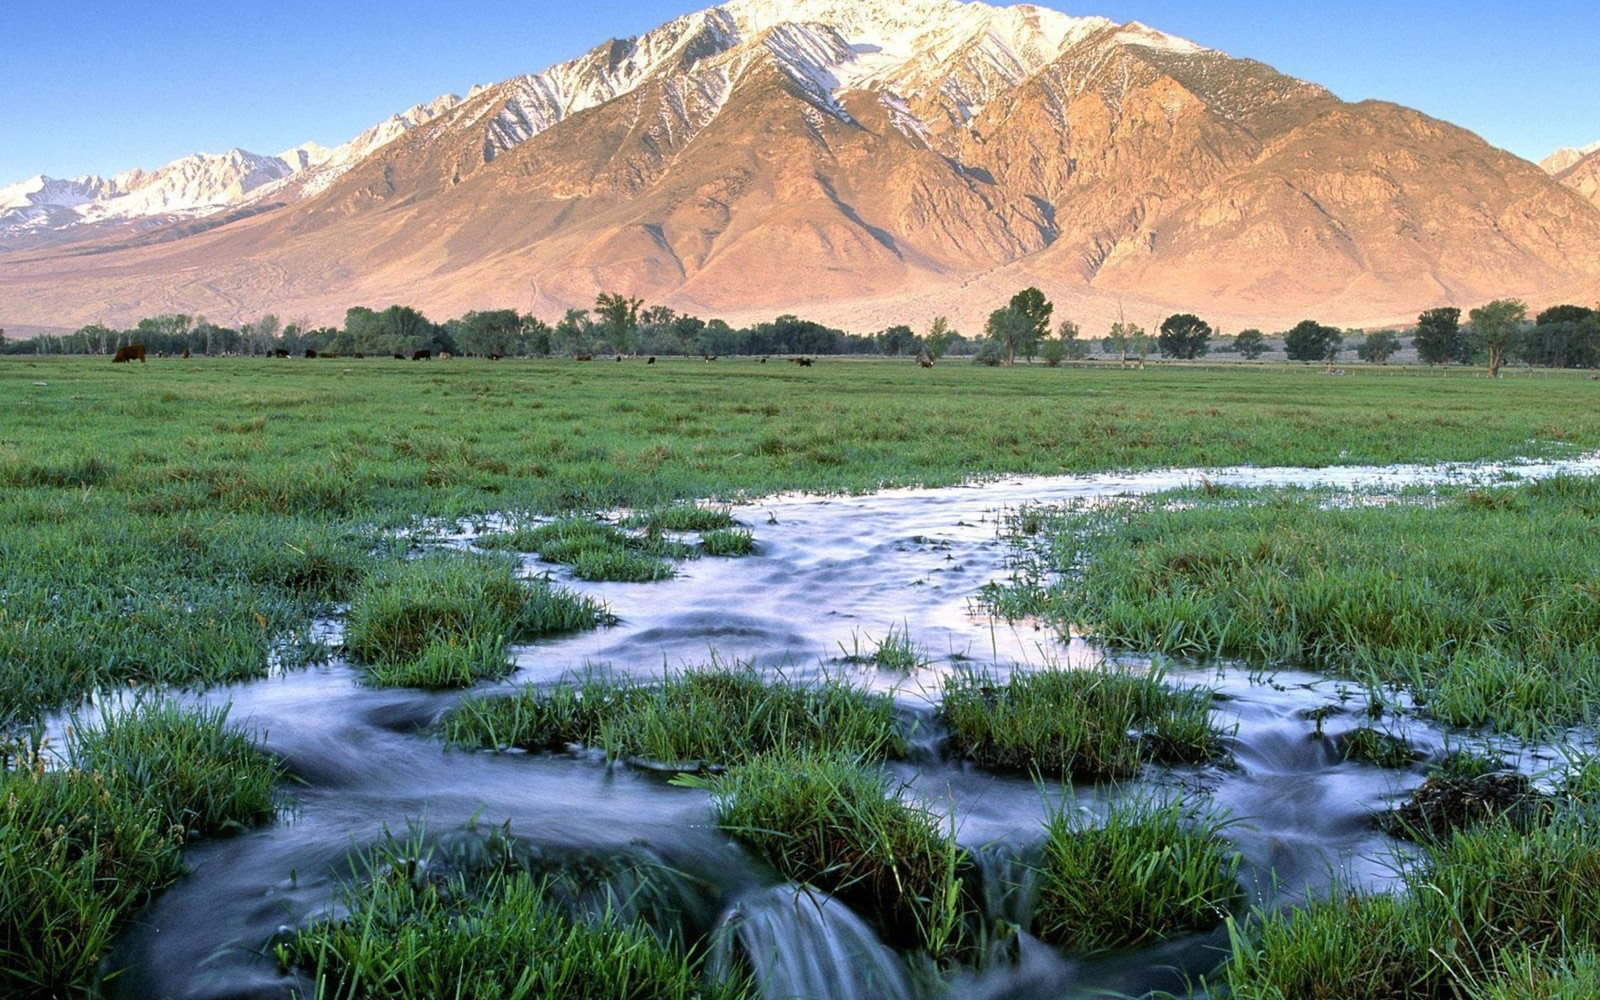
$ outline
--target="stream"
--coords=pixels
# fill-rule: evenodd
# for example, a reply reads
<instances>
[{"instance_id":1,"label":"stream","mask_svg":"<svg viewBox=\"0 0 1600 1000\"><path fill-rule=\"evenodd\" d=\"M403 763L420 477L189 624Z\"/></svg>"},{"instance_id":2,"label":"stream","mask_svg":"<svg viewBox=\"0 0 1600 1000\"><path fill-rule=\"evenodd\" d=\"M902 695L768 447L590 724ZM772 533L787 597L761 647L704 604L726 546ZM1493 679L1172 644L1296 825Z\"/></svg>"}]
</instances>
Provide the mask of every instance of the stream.
<instances>
[{"instance_id":1,"label":"stream","mask_svg":"<svg viewBox=\"0 0 1600 1000\"><path fill-rule=\"evenodd\" d=\"M112 957L124 970L108 987L114 998L281 998L309 983L279 972L269 949L273 936L338 910L338 888L356 853L421 823L434 832L505 825L514 836L548 852L645 853L681 873L723 953L742 948L768 998L923 997L902 960L847 908L784 884L714 826L706 791L669 785L664 775L604 761L597 753L538 755L451 750L427 730L463 695L364 687L356 670L335 657L330 663L207 692L196 699L231 706L231 716L287 764L286 806L276 823L231 839L197 843L184 855L192 871L137 915ZM1090 812L1139 789L1043 786L1021 777L994 775L938 754L936 711L941 678L959 664L995 670L1099 664L1104 656L1093 644L1031 625L991 620L974 603L982 585L1008 577L1015 549L998 531L1003 512L1030 503L1056 504L1165 490L1198 482L1197 470L1002 480L952 488L895 490L853 497L784 496L737 506L733 512L756 536L754 555L685 561L674 579L646 584L574 583L564 570L525 556L529 572L543 572L607 603L619 625L514 648L518 670L503 683L479 685L473 695L549 682L596 664L643 679L711 662L747 661L790 680L841 674L888 694L920 723L919 753L890 766L910 791L949 815L959 841L992 866L1042 842L1045 817L1065 795ZM1359 686L1311 673L1258 674L1235 663L1167 663L1169 683L1213 687L1215 723L1234 732L1232 764L1148 769L1143 788L1201 792L1233 821L1225 834L1240 852L1247 905L1286 906L1323 894L1336 882L1379 890L1394 883L1402 844L1375 830L1369 819L1421 782L1422 774L1343 761L1302 713L1348 699L1349 710L1322 723L1329 737L1365 724ZM980 998L1053 998L1179 990L1224 957L1227 937L1219 931L1091 959L1068 957L1023 933L1010 960L954 976L947 995ZM1205 470L1204 478L1220 485L1362 488L1600 473L1600 456L1496 466ZM911 638L925 663L909 673L880 671L851 657L868 656L892 629ZM1385 720L1430 756L1473 743L1422 719ZM1555 762L1552 750L1526 746L1514 759L1530 773ZM474 526L464 523L443 534L442 543L470 548Z\"/></svg>"}]
</instances>

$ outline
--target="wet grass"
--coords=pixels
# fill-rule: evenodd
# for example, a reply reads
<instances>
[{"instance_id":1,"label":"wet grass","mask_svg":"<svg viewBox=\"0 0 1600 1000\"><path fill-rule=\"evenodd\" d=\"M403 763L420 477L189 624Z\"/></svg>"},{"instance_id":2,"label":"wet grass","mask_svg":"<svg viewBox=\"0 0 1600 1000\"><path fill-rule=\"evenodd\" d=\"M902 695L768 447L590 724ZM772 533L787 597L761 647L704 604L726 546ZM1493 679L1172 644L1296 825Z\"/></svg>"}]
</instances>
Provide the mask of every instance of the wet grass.
<instances>
[{"instance_id":1,"label":"wet grass","mask_svg":"<svg viewBox=\"0 0 1600 1000\"><path fill-rule=\"evenodd\" d=\"M1044 857L1039 870L1039 898L1034 927L1040 937L1078 954L1126 948L1181 932L1206 930L1221 925L1242 896L1237 877L1240 858L1222 836L1226 823L1188 803L1132 799L1114 805L1101 822L1092 823L1066 806L1054 810L1048 821Z\"/></svg>"},{"instance_id":2,"label":"wet grass","mask_svg":"<svg viewBox=\"0 0 1600 1000\"><path fill-rule=\"evenodd\" d=\"M640 684L625 678L594 673L547 687L529 687L516 694L468 699L446 716L442 728L447 739L458 745L497 749L554 750L574 744L603 748L611 758L633 759L689 770L735 766L762 754L788 748L876 757L904 753L904 737L890 700L835 679L813 684L776 683L750 665L713 665L667 675L659 684Z\"/></svg>"},{"instance_id":3,"label":"wet grass","mask_svg":"<svg viewBox=\"0 0 1600 1000\"><path fill-rule=\"evenodd\" d=\"M983 671L961 670L945 678L941 715L950 730L952 750L985 768L1069 779L1104 780L1135 776L1146 762L1197 763L1226 756L1222 736L1210 721L1211 691L1201 688L1174 688L1165 683L1161 671L1132 671L1109 665L1087 670L1047 669L998 679Z\"/></svg>"},{"instance_id":4,"label":"wet grass","mask_svg":"<svg viewBox=\"0 0 1600 1000\"><path fill-rule=\"evenodd\" d=\"M1600 503L1600 480L1562 477L1483 490L1449 487L1391 495L1374 504L1337 503L1328 491L1186 491L1054 517L1042 536L1045 562L990 598L1006 614L1034 613L1085 629L1114 646L1198 656L1231 655L1268 665L1302 664L1409 689L1429 714L1450 726L1490 726L1526 735L1600 720L1600 535L1593 530Z\"/></svg>"},{"instance_id":5,"label":"wet grass","mask_svg":"<svg viewBox=\"0 0 1600 1000\"><path fill-rule=\"evenodd\" d=\"M542 580L518 577L514 563L500 558L441 552L380 564L362 580L351 599L345 620L344 650L350 657L368 666L368 678L375 683L413 683L431 687L450 686L447 681L467 682L506 674L504 644L604 625L610 618L598 603Z\"/></svg>"},{"instance_id":6,"label":"wet grass","mask_svg":"<svg viewBox=\"0 0 1600 1000\"><path fill-rule=\"evenodd\" d=\"M5 358L0 367L0 563L6 567L0 629L0 717L24 721L96 688L118 684L204 684L262 676L279 657L296 664L318 655L307 627L382 558L387 528L415 526L416 519L517 511L552 514L624 508L661 512L656 523L719 530L690 500L956 482L973 476L1217 464L1323 464L1476 459L1600 447L1600 421L1587 380L1557 376L1489 382L1391 370L1324 380L1299 369L1061 370L1022 367L997 373L946 365L931 373L873 364L837 364L799 373L745 365L574 366L564 361L410 366L370 359L325 366L247 359L194 359L124 371L102 359Z\"/></svg>"},{"instance_id":7,"label":"wet grass","mask_svg":"<svg viewBox=\"0 0 1600 1000\"><path fill-rule=\"evenodd\" d=\"M1592 959L1600 938L1600 835L1591 815L1574 809L1532 829L1502 818L1426 845L1423 856L1404 873L1408 892L1402 895L1337 895L1296 911L1263 917L1255 928L1233 928L1234 956L1225 974L1233 997L1278 1000L1303 997L1439 998L1552 995L1517 991L1544 981L1571 990L1593 973Z\"/></svg>"},{"instance_id":8,"label":"wet grass","mask_svg":"<svg viewBox=\"0 0 1600 1000\"><path fill-rule=\"evenodd\" d=\"M721 528L705 531L701 537L701 545L706 555L717 557L737 557L751 554L755 549L754 534L746 528Z\"/></svg>"},{"instance_id":9,"label":"wet grass","mask_svg":"<svg viewBox=\"0 0 1600 1000\"><path fill-rule=\"evenodd\" d=\"M891 946L922 951L943 963L961 956L972 915L965 888L971 863L938 816L922 804L908 804L887 774L845 755L790 750L757 757L719 777L692 779L697 786L710 788L718 825L773 866L781 878L830 893L875 926Z\"/></svg>"},{"instance_id":10,"label":"wet grass","mask_svg":"<svg viewBox=\"0 0 1600 1000\"><path fill-rule=\"evenodd\" d=\"M0 845L0 992L13 997L96 995L102 977L115 972L102 966L108 947L136 909L182 873L181 848L190 838L238 832L272 817L277 765L254 750L248 738L227 725L225 710L186 710L167 702L151 702L73 730L64 767L46 767L42 758L24 757L13 770L0 774Z\"/></svg>"},{"instance_id":11,"label":"wet grass","mask_svg":"<svg viewBox=\"0 0 1600 1000\"><path fill-rule=\"evenodd\" d=\"M589 581L648 582L670 578L676 574L670 560L690 558L697 553L688 546L668 540L658 533L632 535L612 525L584 517L572 517L499 535L491 535L478 540L480 547L512 548L523 552L535 552L546 561L569 565L577 579Z\"/></svg>"},{"instance_id":12,"label":"wet grass","mask_svg":"<svg viewBox=\"0 0 1600 1000\"><path fill-rule=\"evenodd\" d=\"M349 916L310 924L276 949L280 964L309 974L319 998L379 997L400 1000L433 1000L440 997L483 997L572 1000L601 996L646 1000L740 1000L754 995L748 983L737 977L719 981L707 975L701 954L686 950L682 939L660 934L638 914L638 899L647 894L648 873L626 863L608 868L629 869L635 892L623 897L579 885L596 872L591 861L587 876L544 863L502 836L468 839L473 852L439 859L420 838L383 845L368 856L346 885L342 904Z\"/></svg>"},{"instance_id":13,"label":"wet grass","mask_svg":"<svg viewBox=\"0 0 1600 1000\"><path fill-rule=\"evenodd\" d=\"M738 525L729 508L704 506L693 504L674 504L640 513L630 518L627 523L634 527L641 527L653 532L693 532L706 533L734 528Z\"/></svg>"},{"instance_id":14,"label":"wet grass","mask_svg":"<svg viewBox=\"0 0 1600 1000\"><path fill-rule=\"evenodd\" d=\"M1419 758L1413 747L1404 739L1371 727L1361 727L1341 735L1336 742L1338 750L1343 759L1360 761L1384 768L1404 768L1415 762Z\"/></svg>"},{"instance_id":15,"label":"wet grass","mask_svg":"<svg viewBox=\"0 0 1600 1000\"><path fill-rule=\"evenodd\" d=\"M525 599L539 584L520 580L515 606L462 607L477 584L463 582L429 614L429 587L400 568L413 547L395 539L430 517L665 508L655 532L739 530L676 508L698 497L726 502L788 490L861 492L887 486L950 483L988 474L1079 472L1208 464L1307 465L1479 459L1600 447L1600 419L1588 380L1558 376L1488 382L1390 370L1330 381L1295 369L1106 371L909 369L840 363L802 372L739 365L573 366L563 361L418 367L369 360L324 366L223 358L115 369L102 359L3 358L0 377L0 729L22 726L91 692L133 686L177 687L238 681L326 656L310 625L348 601L366 606L374 681L438 686L498 675L497 642L526 636ZM29 956L4 962L13 994L73 992L126 914L174 875L181 830L206 828L201 806L166 825L130 783L113 794L78 770L72 780L23 770L9 776L0 863L24 866L0 893L50 926ZM1585 646L1570 635L1581 614L1550 617L1550 642L1498 646L1495 639L1438 646L1420 666L1430 679L1430 709L1444 718L1488 717L1527 706L1545 716L1586 717ZM550 728L563 732L601 714L574 694ZM594 612L553 603L556 627L592 625ZM1464 502L1475 515L1515 517L1497 496ZM1423 543L1449 554L1456 540L1444 534ZM1564 598L1581 608L1587 593L1575 582ZM117 755L159 757L137 744ZM1535 595L1562 604L1555 586ZM665 744L653 753L697 755ZM1501 565L1483 553L1487 577ZM1585 543L1561 538L1580 557Z\"/></svg>"}]
</instances>

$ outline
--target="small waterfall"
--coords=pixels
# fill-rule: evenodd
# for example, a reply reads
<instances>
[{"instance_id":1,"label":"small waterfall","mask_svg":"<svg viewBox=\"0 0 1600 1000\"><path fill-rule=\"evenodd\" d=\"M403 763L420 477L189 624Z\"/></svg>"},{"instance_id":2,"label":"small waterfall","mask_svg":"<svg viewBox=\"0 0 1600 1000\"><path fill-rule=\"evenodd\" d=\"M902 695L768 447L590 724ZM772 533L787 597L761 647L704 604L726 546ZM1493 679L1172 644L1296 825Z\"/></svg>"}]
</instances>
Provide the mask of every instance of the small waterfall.
<instances>
[{"instance_id":1,"label":"small waterfall","mask_svg":"<svg viewBox=\"0 0 1600 1000\"><path fill-rule=\"evenodd\" d=\"M911 1000L913 994L902 959L879 940L870 927L843 904L819 892L791 885L781 885L756 892L731 907L718 930L714 962L718 972L726 973L742 966L750 969L765 1000Z\"/></svg>"}]
</instances>

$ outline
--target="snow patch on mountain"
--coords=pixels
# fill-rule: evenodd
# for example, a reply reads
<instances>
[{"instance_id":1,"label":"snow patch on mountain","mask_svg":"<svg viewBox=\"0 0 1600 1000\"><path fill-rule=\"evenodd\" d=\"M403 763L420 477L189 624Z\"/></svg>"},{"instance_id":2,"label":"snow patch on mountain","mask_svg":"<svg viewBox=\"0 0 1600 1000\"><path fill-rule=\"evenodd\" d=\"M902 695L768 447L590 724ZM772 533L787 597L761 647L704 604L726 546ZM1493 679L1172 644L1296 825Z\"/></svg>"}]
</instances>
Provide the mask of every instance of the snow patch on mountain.
<instances>
[{"instance_id":1,"label":"snow patch on mountain","mask_svg":"<svg viewBox=\"0 0 1600 1000\"><path fill-rule=\"evenodd\" d=\"M1539 165L1549 174L1553 176L1561 173L1569 169L1586 157L1600 151L1600 141L1581 147L1566 147L1558 150L1545 159L1540 161Z\"/></svg>"}]
</instances>

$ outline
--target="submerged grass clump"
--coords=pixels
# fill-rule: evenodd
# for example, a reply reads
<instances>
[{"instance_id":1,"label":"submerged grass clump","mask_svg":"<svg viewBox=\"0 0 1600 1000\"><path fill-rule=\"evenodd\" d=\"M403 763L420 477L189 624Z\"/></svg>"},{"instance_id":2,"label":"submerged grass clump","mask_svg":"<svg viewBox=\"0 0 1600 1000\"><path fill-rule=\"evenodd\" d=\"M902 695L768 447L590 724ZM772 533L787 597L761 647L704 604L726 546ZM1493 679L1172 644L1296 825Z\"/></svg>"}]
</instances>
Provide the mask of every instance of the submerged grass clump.
<instances>
[{"instance_id":1,"label":"submerged grass clump","mask_svg":"<svg viewBox=\"0 0 1600 1000\"><path fill-rule=\"evenodd\" d=\"M942 962L961 953L972 914L965 890L971 862L936 816L924 806L905 803L886 773L840 754L788 751L758 757L720 777L690 780L711 790L718 825L775 867L782 878L831 893L877 927L892 946L924 950Z\"/></svg>"},{"instance_id":2,"label":"submerged grass clump","mask_svg":"<svg viewBox=\"0 0 1600 1000\"><path fill-rule=\"evenodd\" d=\"M505 548L537 553L546 561L570 565L576 578L589 581L650 582L672 577L676 574L669 560L689 559L696 553L690 547L667 539L654 530L643 535L631 535L612 525L584 517L570 517L533 527L523 527L506 534L486 536L477 543L482 547Z\"/></svg>"},{"instance_id":3,"label":"submerged grass clump","mask_svg":"<svg viewBox=\"0 0 1600 1000\"><path fill-rule=\"evenodd\" d=\"M1403 738L1369 726L1361 727L1344 734L1335 741L1342 759L1360 761L1384 768L1396 769L1408 766L1418 760L1418 755L1410 743Z\"/></svg>"},{"instance_id":4,"label":"submerged grass clump","mask_svg":"<svg viewBox=\"0 0 1600 1000\"><path fill-rule=\"evenodd\" d=\"M181 848L190 837L236 832L269 819L274 811L273 792L278 766L254 750L246 736L226 726L226 710L188 710L165 701L137 705L121 716L105 715L96 727L75 727L67 748L68 766L49 770L40 758L24 759L16 769L0 775L0 992L17 998L96 994L104 970L100 964L115 937L135 910L182 873Z\"/></svg>"},{"instance_id":5,"label":"submerged grass clump","mask_svg":"<svg viewBox=\"0 0 1600 1000\"><path fill-rule=\"evenodd\" d=\"M1296 997L1453 997L1550 995L1514 992L1517 982L1579 983L1600 941L1600 832L1584 810L1571 809L1531 828L1506 816L1425 844L1423 855L1404 872L1405 895L1336 895L1299 910L1262 917L1257 928L1233 930L1233 959L1225 973L1232 995L1247 1000L1285 1000Z\"/></svg>"},{"instance_id":6,"label":"submerged grass clump","mask_svg":"<svg viewBox=\"0 0 1600 1000\"><path fill-rule=\"evenodd\" d=\"M678 532L699 532L704 533L733 528L738 524L727 507L707 507L694 504L675 504L635 514L627 522L630 526L641 527L653 532L669 531Z\"/></svg>"},{"instance_id":7,"label":"submerged grass clump","mask_svg":"<svg viewBox=\"0 0 1600 1000\"><path fill-rule=\"evenodd\" d=\"M1172 763L1205 761L1224 754L1222 738L1210 722L1211 691L1201 688L1178 689L1165 684L1161 672L1136 672L1108 665L1090 670L1053 669L1015 674L1003 681L983 672L962 670L946 678L941 715L951 731L951 744L955 752L987 768L1096 780L1133 776L1146 761Z\"/></svg>"},{"instance_id":8,"label":"submerged grass clump","mask_svg":"<svg viewBox=\"0 0 1600 1000\"><path fill-rule=\"evenodd\" d=\"M475 678L504 643L595 627L609 619L598 603L542 580L518 578L513 565L503 559L437 552L413 560L384 563L364 580L352 600L346 618L345 649L354 658L379 669L370 676L376 681L401 680L408 676ZM494 666L488 675L505 672Z\"/></svg>"},{"instance_id":9,"label":"submerged grass clump","mask_svg":"<svg viewBox=\"0 0 1600 1000\"><path fill-rule=\"evenodd\" d=\"M558 749L572 743L601 747L613 758L634 758L691 769L737 765L757 755L789 747L870 756L896 755L904 751L904 740L890 699L835 680L806 685L768 682L752 665L704 667L666 676L659 685L642 685L624 678L592 674L545 688L529 687L514 695L467 699L446 717L443 728L447 739L461 745L532 750Z\"/></svg>"},{"instance_id":10,"label":"submerged grass clump","mask_svg":"<svg viewBox=\"0 0 1600 1000\"><path fill-rule=\"evenodd\" d=\"M490 837L475 865L440 864L419 844L389 845L375 852L345 888L342 902L349 916L313 923L276 949L280 965L300 968L312 976L319 997L361 997L426 1000L442 997L493 997L532 1000L581 1000L601 996L648 1000L744 1000L753 996L749 983L736 976L721 981L708 975L701 955L685 949L683 941L658 933L634 912L634 900L612 898L597 912L571 893L575 881L559 871L539 871L503 842ZM639 882L638 893L648 895L647 886Z\"/></svg>"},{"instance_id":11,"label":"submerged grass clump","mask_svg":"<svg viewBox=\"0 0 1600 1000\"><path fill-rule=\"evenodd\" d=\"M1056 809L1047 822L1047 837L1039 873L1039 898L1034 927L1040 937L1074 952L1083 953L1130 947L1179 932L1210 929L1222 923L1242 894L1237 879L1240 857L1221 836L1227 823L1186 803L1135 800L1114 805L1099 825L1090 825L1064 807Z\"/></svg>"},{"instance_id":12,"label":"submerged grass clump","mask_svg":"<svg viewBox=\"0 0 1600 1000\"><path fill-rule=\"evenodd\" d=\"M1009 614L1036 614L1085 629L1115 646L1183 654L1236 656L1269 663L1301 663L1407 687L1432 716L1450 725L1495 727L1527 734L1600 720L1600 589L1600 537L1592 529L1600 503L1600 479L1568 477L1494 488L1492 505L1476 499L1482 492L1443 487L1427 494L1395 494L1382 504L1350 504L1347 495L1324 490L1181 491L1110 507L1059 512L1042 531L1044 563L992 597Z\"/></svg>"},{"instance_id":13,"label":"submerged grass clump","mask_svg":"<svg viewBox=\"0 0 1600 1000\"><path fill-rule=\"evenodd\" d=\"M746 528L721 528L704 532L701 537L701 544L706 554L715 557L737 557L751 554L755 550L754 535Z\"/></svg>"}]
</instances>

